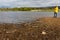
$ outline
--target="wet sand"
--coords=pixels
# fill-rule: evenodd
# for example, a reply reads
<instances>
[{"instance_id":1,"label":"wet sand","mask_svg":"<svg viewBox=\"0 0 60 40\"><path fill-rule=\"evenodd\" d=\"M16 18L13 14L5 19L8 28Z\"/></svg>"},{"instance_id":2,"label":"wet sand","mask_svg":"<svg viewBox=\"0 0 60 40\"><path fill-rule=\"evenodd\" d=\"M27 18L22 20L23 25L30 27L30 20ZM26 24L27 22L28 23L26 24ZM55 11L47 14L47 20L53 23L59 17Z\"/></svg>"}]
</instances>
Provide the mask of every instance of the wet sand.
<instances>
[{"instance_id":1,"label":"wet sand","mask_svg":"<svg viewBox=\"0 0 60 40\"><path fill-rule=\"evenodd\" d=\"M55 18L49 17L51 18L47 17L49 18L40 18L35 21L31 22L24 23L18 24L9 23L7 24L8 23L0 24L0 40L60 40L60 18Z\"/></svg>"}]
</instances>

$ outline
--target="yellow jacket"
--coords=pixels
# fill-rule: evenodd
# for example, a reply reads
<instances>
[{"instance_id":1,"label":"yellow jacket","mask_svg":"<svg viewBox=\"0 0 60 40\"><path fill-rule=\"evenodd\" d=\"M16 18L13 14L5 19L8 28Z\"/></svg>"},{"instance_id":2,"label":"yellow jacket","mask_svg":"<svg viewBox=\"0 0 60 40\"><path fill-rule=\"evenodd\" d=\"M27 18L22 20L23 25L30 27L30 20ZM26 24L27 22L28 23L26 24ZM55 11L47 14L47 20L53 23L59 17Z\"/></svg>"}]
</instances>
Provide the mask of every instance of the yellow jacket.
<instances>
[{"instance_id":1,"label":"yellow jacket","mask_svg":"<svg viewBox=\"0 0 60 40\"><path fill-rule=\"evenodd\" d=\"M54 12L58 13L58 7L57 5L54 9Z\"/></svg>"}]
</instances>

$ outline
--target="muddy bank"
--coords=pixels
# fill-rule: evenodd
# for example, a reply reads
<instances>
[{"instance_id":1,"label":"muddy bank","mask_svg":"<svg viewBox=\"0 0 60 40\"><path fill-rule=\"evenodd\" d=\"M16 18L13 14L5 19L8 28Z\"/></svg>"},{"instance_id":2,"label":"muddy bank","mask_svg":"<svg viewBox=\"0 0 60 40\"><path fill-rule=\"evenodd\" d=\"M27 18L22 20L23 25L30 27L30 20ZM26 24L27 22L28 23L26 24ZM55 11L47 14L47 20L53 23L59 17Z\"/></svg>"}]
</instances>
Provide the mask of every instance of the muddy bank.
<instances>
[{"instance_id":1,"label":"muddy bank","mask_svg":"<svg viewBox=\"0 0 60 40\"><path fill-rule=\"evenodd\" d=\"M0 40L5 40L3 39L8 40L60 40L60 18L41 18L39 19L35 20L37 21L27 23L17 24L6 24L4 23L5 24L0 24Z\"/></svg>"}]
</instances>

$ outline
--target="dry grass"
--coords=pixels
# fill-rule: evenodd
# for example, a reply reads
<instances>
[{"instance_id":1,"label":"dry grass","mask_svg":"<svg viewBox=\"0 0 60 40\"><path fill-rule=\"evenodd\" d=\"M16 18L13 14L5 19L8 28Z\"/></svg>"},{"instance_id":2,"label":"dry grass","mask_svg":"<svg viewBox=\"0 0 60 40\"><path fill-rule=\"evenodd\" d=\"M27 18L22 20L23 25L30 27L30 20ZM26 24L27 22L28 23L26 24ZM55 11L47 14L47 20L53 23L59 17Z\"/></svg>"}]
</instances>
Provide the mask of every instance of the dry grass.
<instances>
[{"instance_id":1,"label":"dry grass","mask_svg":"<svg viewBox=\"0 0 60 40\"><path fill-rule=\"evenodd\" d=\"M0 24L0 40L60 40L60 18L39 18L41 19L37 19L36 21L29 23L15 24ZM45 34L42 34L42 32L45 32Z\"/></svg>"}]
</instances>

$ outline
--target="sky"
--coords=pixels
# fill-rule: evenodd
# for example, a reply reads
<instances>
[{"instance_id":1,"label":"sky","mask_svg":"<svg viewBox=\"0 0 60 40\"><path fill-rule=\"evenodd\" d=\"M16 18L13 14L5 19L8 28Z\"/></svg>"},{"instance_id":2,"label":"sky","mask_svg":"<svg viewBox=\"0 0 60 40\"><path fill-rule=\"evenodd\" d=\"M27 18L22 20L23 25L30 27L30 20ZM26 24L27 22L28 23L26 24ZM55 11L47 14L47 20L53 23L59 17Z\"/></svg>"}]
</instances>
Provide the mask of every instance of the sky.
<instances>
[{"instance_id":1,"label":"sky","mask_svg":"<svg viewBox=\"0 0 60 40\"><path fill-rule=\"evenodd\" d=\"M60 7L60 0L0 0L0 7L41 7L52 6L59 5Z\"/></svg>"}]
</instances>

